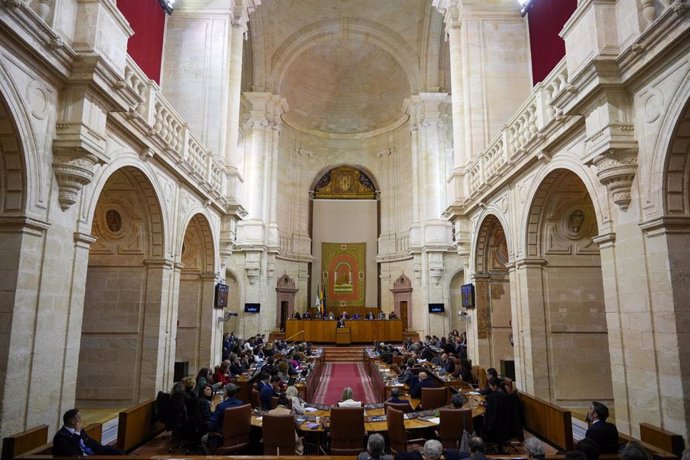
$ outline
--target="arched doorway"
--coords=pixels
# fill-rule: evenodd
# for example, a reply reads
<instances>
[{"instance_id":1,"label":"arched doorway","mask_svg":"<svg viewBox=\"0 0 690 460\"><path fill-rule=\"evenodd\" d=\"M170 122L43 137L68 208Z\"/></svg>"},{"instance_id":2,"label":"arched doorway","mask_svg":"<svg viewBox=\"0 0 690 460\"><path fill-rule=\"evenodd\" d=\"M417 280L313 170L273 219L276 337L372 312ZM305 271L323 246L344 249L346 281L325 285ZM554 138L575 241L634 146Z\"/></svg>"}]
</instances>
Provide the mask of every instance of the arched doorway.
<instances>
[{"instance_id":1,"label":"arched doorway","mask_svg":"<svg viewBox=\"0 0 690 460\"><path fill-rule=\"evenodd\" d=\"M502 225L496 216L488 214L480 226L476 248L476 268L474 277L476 301L476 315L477 353L478 363L495 368L504 376L515 379L514 364L510 281L507 265L509 261L509 252L505 233Z\"/></svg>"},{"instance_id":2,"label":"arched doorway","mask_svg":"<svg viewBox=\"0 0 690 460\"><path fill-rule=\"evenodd\" d=\"M536 395L561 405L573 407L588 407L592 399L610 404L613 399L610 359L600 253L599 247L593 240L599 233L594 205L584 183L575 173L564 169L556 169L543 179L534 196L527 221L526 260L518 263L530 287L523 293L523 315L529 324L521 324L519 328L531 331L522 346L529 340L530 370L539 383L533 388Z\"/></svg>"},{"instance_id":3,"label":"arched doorway","mask_svg":"<svg viewBox=\"0 0 690 460\"><path fill-rule=\"evenodd\" d=\"M103 187L94 212L91 234L97 240L91 245L86 282L76 395L78 407L124 407L150 397L164 385L163 378L166 366L161 337L166 334L165 305L166 287L171 280L172 262L164 258L164 231L160 202L149 179L138 168L126 167L113 172Z\"/></svg>"},{"instance_id":4,"label":"arched doorway","mask_svg":"<svg viewBox=\"0 0 690 460\"><path fill-rule=\"evenodd\" d=\"M181 250L181 258L182 267L180 275L176 348L175 361L188 364L188 373L194 374L202 367L212 367L218 360L216 343L220 341L216 336L216 324L213 310L214 302L214 290L216 278L214 270L214 255L213 238L208 220L201 214L196 214L191 218L185 232Z\"/></svg>"},{"instance_id":5,"label":"arched doorway","mask_svg":"<svg viewBox=\"0 0 690 460\"><path fill-rule=\"evenodd\" d=\"M467 332L467 316L462 307L462 301L461 286L465 284L465 271L460 271L454 275L450 283L450 303L451 307L450 318L450 330L452 331L456 330L460 333Z\"/></svg>"},{"instance_id":6,"label":"arched doorway","mask_svg":"<svg viewBox=\"0 0 690 460\"><path fill-rule=\"evenodd\" d=\"M367 307L378 307L380 296L379 267L376 261L378 239L380 231L380 212L377 189L370 175L361 169L350 166L339 166L330 169L319 176L314 185L312 193L310 231L314 261L312 265L311 299L317 299L322 292L326 311L332 311L337 315L344 311L349 314L358 313L365 316ZM319 302L309 301L312 306Z\"/></svg>"}]
</instances>

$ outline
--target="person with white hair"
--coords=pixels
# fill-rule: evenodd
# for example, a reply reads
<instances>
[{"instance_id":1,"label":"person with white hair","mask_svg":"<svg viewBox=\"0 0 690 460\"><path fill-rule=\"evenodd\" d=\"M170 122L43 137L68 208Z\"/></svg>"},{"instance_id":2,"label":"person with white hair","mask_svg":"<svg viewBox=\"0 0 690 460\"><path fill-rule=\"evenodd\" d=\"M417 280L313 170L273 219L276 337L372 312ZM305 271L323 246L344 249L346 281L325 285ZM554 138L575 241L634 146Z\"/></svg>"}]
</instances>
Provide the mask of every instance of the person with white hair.
<instances>
[{"instance_id":1,"label":"person with white hair","mask_svg":"<svg viewBox=\"0 0 690 460\"><path fill-rule=\"evenodd\" d=\"M341 400L337 403L338 407L362 407L362 402L354 400L353 391L351 387L344 387L341 397Z\"/></svg>"},{"instance_id":2,"label":"person with white hair","mask_svg":"<svg viewBox=\"0 0 690 460\"><path fill-rule=\"evenodd\" d=\"M384 453L385 447L385 439L381 434L375 433L369 436L367 444L367 449L365 452L361 452L358 456L358 460L393 460L393 456Z\"/></svg>"},{"instance_id":3,"label":"person with white hair","mask_svg":"<svg viewBox=\"0 0 690 460\"><path fill-rule=\"evenodd\" d=\"M523 446L527 454L529 459L539 460L543 460L545 457L545 453L544 448L542 442L538 439L534 437L530 437L524 441Z\"/></svg>"}]
</instances>

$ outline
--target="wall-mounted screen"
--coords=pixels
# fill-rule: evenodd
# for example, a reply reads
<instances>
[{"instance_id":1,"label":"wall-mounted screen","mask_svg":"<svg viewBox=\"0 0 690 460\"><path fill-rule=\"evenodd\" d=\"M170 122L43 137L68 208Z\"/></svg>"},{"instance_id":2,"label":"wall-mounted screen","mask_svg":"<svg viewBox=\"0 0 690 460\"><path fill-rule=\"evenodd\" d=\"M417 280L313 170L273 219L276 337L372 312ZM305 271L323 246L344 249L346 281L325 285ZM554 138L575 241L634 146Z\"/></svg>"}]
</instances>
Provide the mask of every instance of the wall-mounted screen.
<instances>
[{"instance_id":1,"label":"wall-mounted screen","mask_svg":"<svg viewBox=\"0 0 690 460\"><path fill-rule=\"evenodd\" d=\"M461 286L461 292L462 308L475 308L475 292L473 284L467 284Z\"/></svg>"},{"instance_id":2,"label":"wall-mounted screen","mask_svg":"<svg viewBox=\"0 0 690 460\"><path fill-rule=\"evenodd\" d=\"M445 309L445 305L442 303L429 303L428 306L429 313L444 313Z\"/></svg>"},{"instance_id":3,"label":"wall-mounted screen","mask_svg":"<svg viewBox=\"0 0 690 460\"><path fill-rule=\"evenodd\" d=\"M244 310L245 313L259 313L260 311L260 303L245 303Z\"/></svg>"}]
</instances>

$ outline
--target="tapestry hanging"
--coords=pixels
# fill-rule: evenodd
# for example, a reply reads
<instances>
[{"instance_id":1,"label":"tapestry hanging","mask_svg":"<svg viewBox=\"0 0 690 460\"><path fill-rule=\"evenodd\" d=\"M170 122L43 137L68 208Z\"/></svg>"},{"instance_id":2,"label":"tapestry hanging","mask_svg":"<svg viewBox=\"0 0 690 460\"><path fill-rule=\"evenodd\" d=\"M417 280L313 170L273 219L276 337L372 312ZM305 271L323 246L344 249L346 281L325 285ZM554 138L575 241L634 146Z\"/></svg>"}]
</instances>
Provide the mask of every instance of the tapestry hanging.
<instances>
[{"instance_id":1,"label":"tapestry hanging","mask_svg":"<svg viewBox=\"0 0 690 460\"><path fill-rule=\"evenodd\" d=\"M356 307L365 306L365 293L366 267L365 263L366 251L366 243L330 243L322 242L322 283L326 288L325 303L326 307Z\"/></svg>"}]
</instances>

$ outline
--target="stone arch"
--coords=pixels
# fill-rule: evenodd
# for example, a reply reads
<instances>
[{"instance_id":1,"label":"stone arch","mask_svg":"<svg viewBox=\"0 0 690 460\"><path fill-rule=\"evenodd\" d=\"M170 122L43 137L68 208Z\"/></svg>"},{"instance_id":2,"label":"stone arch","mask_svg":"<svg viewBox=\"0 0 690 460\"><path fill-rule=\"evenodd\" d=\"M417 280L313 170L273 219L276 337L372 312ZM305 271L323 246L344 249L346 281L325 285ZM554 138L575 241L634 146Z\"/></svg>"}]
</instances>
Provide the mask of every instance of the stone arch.
<instances>
[{"instance_id":1,"label":"stone arch","mask_svg":"<svg viewBox=\"0 0 690 460\"><path fill-rule=\"evenodd\" d=\"M295 59L305 50L320 43L332 40L346 34L350 40L359 40L376 45L392 56L400 65L405 72L412 94L419 92L419 85L418 64L414 50L409 46L405 40L392 30L385 28L380 24L361 19L356 22L344 23L339 19L317 22L296 32L292 36L285 40L283 45L276 50L270 61L275 63L267 86L275 93L287 70Z\"/></svg>"},{"instance_id":2,"label":"stone arch","mask_svg":"<svg viewBox=\"0 0 690 460\"><path fill-rule=\"evenodd\" d=\"M217 326L216 315L214 309L216 276L215 271L214 241L209 221L203 213L195 212L186 222L179 251L180 255L180 275L177 316L177 332L175 344L175 362L184 362L188 363L187 372L193 374L203 367L207 367L219 361L216 344L221 342L222 329Z\"/></svg>"},{"instance_id":3,"label":"stone arch","mask_svg":"<svg viewBox=\"0 0 690 460\"><path fill-rule=\"evenodd\" d=\"M480 221L475 243L475 271L473 279L475 285L476 303L474 314L474 332L471 336L476 336L476 358L492 367L499 369L504 362L515 362L512 346L512 314L510 280L507 267L510 260L510 253L505 228L498 214L491 212L485 214ZM514 378L514 372L510 372L509 377Z\"/></svg>"},{"instance_id":4,"label":"stone arch","mask_svg":"<svg viewBox=\"0 0 690 460\"><path fill-rule=\"evenodd\" d=\"M643 204L646 213L650 207L653 211L649 217L655 217L659 214L667 215L671 213L668 207L669 200L673 204L675 197L687 195L688 182L676 182L668 177L670 168L677 172L678 165L673 163L677 156L673 151L675 147L682 149L679 145L674 145L676 137L681 129L681 120L687 119L690 102L690 66L685 65L684 75L679 79L681 83L673 93L668 95L669 105L663 112L663 117L657 138L650 153L663 152L663 154L651 154L650 173L646 176L645 189L649 191L647 202ZM681 163L686 163L681 157ZM660 188L657 184L663 184Z\"/></svg>"},{"instance_id":5,"label":"stone arch","mask_svg":"<svg viewBox=\"0 0 690 460\"><path fill-rule=\"evenodd\" d=\"M601 233L595 203L585 181L574 171L563 168L553 168L542 176L535 189L526 216L526 256L516 261L514 278L518 280L522 292L516 310L521 321L519 353L526 368L521 370L527 391L558 404L584 408L594 399L609 404L613 399L608 333L601 259L599 247L593 240ZM595 388L587 384L594 379L600 383ZM572 349L577 349L582 352L573 356Z\"/></svg>"},{"instance_id":6,"label":"stone arch","mask_svg":"<svg viewBox=\"0 0 690 460\"><path fill-rule=\"evenodd\" d=\"M499 227L506 245L502 250L501 254L496 254L506 260L502 261L503 268L510 260L512 255L508 241L508 232L505 231L506 227L504 218L500 214L489 212L484 215L478 220L479 224L475 243L474 266L475 273L487 273L490 268L488 262L489 253L494 233Z\"/></svg>"},{"instance_id":7,"label":"stone arch","mask_svg":"<svg viewBox=\"0 0 690 460\"><path fill-rule=\"evenodd\" d=\"M688 98L677 120L668 145L663 173L663 212L665 216L684 217L690 217L690 189L688 185L690 177L690 98Z\"/></svg>"},{"instance_id":8,"label":"stone arch","mask_svg":"<svg viewBox=\"0 0 690 460\"><path fill-rule=\"evenodd\" d=\"M151 216L151 233L149 242L151 246L150 257L160 258L164 257L167 242L166 229L171 228L168 224L167 213L163 212L163 195L153 173L143 168L141 163L134 162L129 159L123 159L110 164L101 172L90 190L90 197L85 204L84 208L85 214L84 224L92 228L96 217L96 211L106 185L116 174L124 174L128 179L130 183L143 184L138 187L139 199L143 198L147 215Z\"/></svg>"},{"instance_id":9,"label":"stone arch","mask_svg":"<svg viewBox=\"0 0 690 460\"><path fill-rule=\"evenodd\" d=\"M367 168L361 165L357 165L342 163L336 164L331 164L320 169L314 177L310 185L309 189L310 193L314 192L321 178L331 171L338 168L346 166L356 169L364 173L371 181L376 191L380 191L379 185L375 175Z\"/></svg>"},{"instance_id":10,"label":"stone arch","mask_svg":"<svg viewBox=\"0 0 690 460\"><path fill-rule=\"evenodd\" d=\"M177 245L181 263L185 266L189 266L185 262L185 257L187 257L188 262L193 263L195 268L201 273L215 273L216 261L216 250L214 242L215 241L209 218L203 213L197 210L192 212L183 222L184 222L181 242ZM185 256L185 245L188 241L188 237L198 242L199 251L195 251L195 256L187 250L187 255ZM196 260L192 262L189 257L194 257Z\"/></svg>"},{"instance_id":11,"label":"stone arch","mask_svg":"<svg viewBox=\"0 0 690 460\"><path fill-rule=\"evenodd\" d=\"M93 197L93 206L88 218L91 222L91 233L95 240L90 249L87 269L77 383L77 404L81 407L126 407L147 398L166 385L166 381L171 378L169 344L161 345L161 337L167 335L171 322L169 287L173 283L174 263L164 252L165 234L161 205L153 185L148 176L139 168L129 165L117 169L103 176L95 188L100 194Z\"/></svg>"},{"instance_id":12,"label":"stone arch","mask_svg":"<svg viewBox=\"0 0 690 460\"><path fill-rule=\"evenodd\" d=\"M540 232L541 228L539 224L543 216L544 206L548 198L562 180L568 177L577 178L584 188L592 206L593 215L589 222L600 232L605 223L598 200L593 200L592 197L598 197L593 192L589 179L581 176L580 171L559 167L554 167L544 171L534 182L536 185L527 201L530 205L525 216L525 222L523 226L525 250L524 254L525 258L537 258L541 256L540 242L542 236Z\"/></svg>"}]
</instances>

